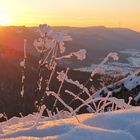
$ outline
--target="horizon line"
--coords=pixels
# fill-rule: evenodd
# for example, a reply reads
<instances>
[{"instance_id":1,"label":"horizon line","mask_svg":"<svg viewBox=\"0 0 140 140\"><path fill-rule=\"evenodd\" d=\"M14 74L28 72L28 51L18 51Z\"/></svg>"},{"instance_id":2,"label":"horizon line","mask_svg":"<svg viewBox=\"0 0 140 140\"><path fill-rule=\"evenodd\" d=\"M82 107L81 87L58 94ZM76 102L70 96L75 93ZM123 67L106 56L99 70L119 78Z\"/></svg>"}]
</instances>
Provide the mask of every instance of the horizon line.
<instances>
[{"instance_id":1,"label":"horizon line","mask_svg":"<svg viewBox=\"0 0 140 140\"><path fill-rule=\"evenodd\" d=\"M97 28L95 27L109 28L111 29L115 28L118 29L116 28L121 29L127 29L140 33L140 31L136 30L132 28L126 27L112 26L98 25L83 26L76 26L62 25L63 26L59 25L53 25L50 27L55 27L53 28L58 27L73 28L95 28L93 27ZM0 25L0 27L22 27L33 28L33 27L37 28L40 24L36 25ZM48 24L47 24L47 25L51 26Z\"/></svg>"}]
</instances>

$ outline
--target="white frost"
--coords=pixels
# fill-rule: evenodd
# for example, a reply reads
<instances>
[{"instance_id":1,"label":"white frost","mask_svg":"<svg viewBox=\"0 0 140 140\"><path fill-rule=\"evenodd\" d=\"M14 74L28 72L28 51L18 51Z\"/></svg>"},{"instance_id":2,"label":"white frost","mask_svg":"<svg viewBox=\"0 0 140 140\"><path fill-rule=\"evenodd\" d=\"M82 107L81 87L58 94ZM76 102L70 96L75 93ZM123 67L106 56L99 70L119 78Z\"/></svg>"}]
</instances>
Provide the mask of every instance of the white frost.
<instances>
[{"instance_id":1,"label":"white frost","mask_svg":"<svg viewBox=\"0 0 140 140\"><path fill-rule=\"evenodd\" d=\"M3 133L0 133L0 139L11 140L86 140L94 140L107 140L139 140L140 138L139 130L140 128L140 107L135 107L127 110L123 110L105 113L97 114L87 114L79 115L78 118L80 121L80 123L77 123L77 120L73 117L61 120L57 120L49 121L48 122L49 118L41 118L39 124L36 128L32 128L30 127L35 120L36 117L31 116L30 114L27 119L21 118L23 119L16 118L13 124L12 125L12 120L9 126L6 122L1 123L1 125L4 129ZM31 117L30 119L28 118ZM25 120L27 121L22 121Z\"/></svg>"}]
</instances>

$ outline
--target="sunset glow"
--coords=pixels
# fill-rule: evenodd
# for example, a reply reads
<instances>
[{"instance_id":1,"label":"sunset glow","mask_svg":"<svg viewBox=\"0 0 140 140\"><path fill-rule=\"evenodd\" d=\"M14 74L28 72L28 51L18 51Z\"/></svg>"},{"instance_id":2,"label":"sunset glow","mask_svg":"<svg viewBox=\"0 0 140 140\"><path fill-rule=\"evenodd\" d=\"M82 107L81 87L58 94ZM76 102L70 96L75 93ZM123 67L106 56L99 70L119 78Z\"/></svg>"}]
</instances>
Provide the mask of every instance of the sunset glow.
<instances>
[{"instance_id":1,"label":"sunset glow","mask_svg":"<svg viewBox=\"0 0 140 140\"><path fill-rule=\"evenodd\" d=\"M1 10L0 13L0 25L7 26L5 25L10 25L12 21L11 19L7 14L7 13Z\"/></svg>"},{"instance_id":2,"label":"sunset glow","mask_svg":"<svg viewBox=\"0 0 140 140\"><path fill-rule=\"evenodd\" d=\"M98 26L117 27L121 27L130 28L135 30L140 31L140 0L29 0L4 0L0 1L0 9L3 8L7 9L10 14L9 17L3 16L5 15L0 15L0 24L5 25L9 24L14 25L23 25L32 26L37 25L41 23L47 23L51 25L58 26L74 26L78 27L91 26ZM12 18L12 23L11 21L10 23L8 18Z\"/></svg>"}]
</instances>

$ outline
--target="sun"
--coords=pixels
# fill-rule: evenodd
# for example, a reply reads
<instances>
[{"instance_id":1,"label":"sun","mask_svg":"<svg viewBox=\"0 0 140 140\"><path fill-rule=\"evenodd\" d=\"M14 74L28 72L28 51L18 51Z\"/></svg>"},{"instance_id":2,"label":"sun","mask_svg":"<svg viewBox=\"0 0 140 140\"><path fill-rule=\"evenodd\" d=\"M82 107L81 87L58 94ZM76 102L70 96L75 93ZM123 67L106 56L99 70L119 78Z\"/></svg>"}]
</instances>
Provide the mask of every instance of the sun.
<instances>
[{"instance_id":1,"label":"sun","mask_svg":"<svg viewBox=\"0 0 140 140\"><path fill-rule=\"evenodd\" d=\"M2 12L0 12L0 25L5 26L10 24L12 20L11 19L6 13Z\"/></svg>"}]
</instances>

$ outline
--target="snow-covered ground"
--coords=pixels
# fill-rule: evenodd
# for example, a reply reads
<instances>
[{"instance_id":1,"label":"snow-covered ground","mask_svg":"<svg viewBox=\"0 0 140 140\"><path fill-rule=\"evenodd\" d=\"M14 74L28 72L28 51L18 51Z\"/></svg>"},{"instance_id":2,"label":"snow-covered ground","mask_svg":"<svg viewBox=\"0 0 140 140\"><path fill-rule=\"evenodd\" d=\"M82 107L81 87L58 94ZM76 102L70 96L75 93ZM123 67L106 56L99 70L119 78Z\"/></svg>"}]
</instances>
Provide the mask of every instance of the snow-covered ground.
<instances>
[{"instance_id":1,"label":"snow-covered ground","mask_svg":"<svg viewBox=\"0 0 140 140\"><path fill-rule=\"evenodd\" d=\"M10 120L6 122L0 124L1 129L0 130L0 140L6 139L7 140L94 140L140 140L140 132L139 134L140 126L140 107L135 107L130 109L117 111L98 114L85 114L77 116L80 122L79 123L75 117L74 117L58 120L48 120L48 118L42 118L39 122L39 124L35 127L33 127L36 117L35 115L30 115L26 117L20 119L18 118L13 118Z\"/></svg>"},{"instance_id":2,"label":"snow-covered ground","mask_svg":"<svg viewBox=\"0 0 140 140\"><path fill-rule=\"evenodd\" d=\"M136 68L134 67L133 67L129 64L125 63L113 62L112 63L108 63L105 65L104 66L105 71L110 73L111 72L112 73L113 72L128 73L134 70ZM86 67L75 69L77 70L90 72L97 68L98 65L94 64L90 65L92 66Z\"/></svg>"},{"instance_id":3,"label":"snow-covered ground","mask_svg":"<svg viewBox=\"0 0 140 140\"><path fill-rule=\"evenodd\" d=\"M140 51L138 50L133 49L129 50L130 49L122 51L121 51L118 53L125 55L126 55L126 61L128 61L124 63L120 62L108 62L108 63L104 65L105 70L108 72L121 72L128 73L135 70L136 68L137 70L140 66ZM91 66L79 68L75 70L86 71L90 72L95 69L98 65L94 64L91 64Z\"/></svg>"},{"instance_id":4,"label":"snow-covered ground","mask_svg":"<svg viewBox=\"0 0 140 140\"><path fill-rule=\"evenodd\" d=\"M131 50L127 49L129 50L122 51L119 53L126 54L128 56L127 59L129 63L132 67L140 67L140 50L130 49Z\"/></svg>"}]
</instances>

